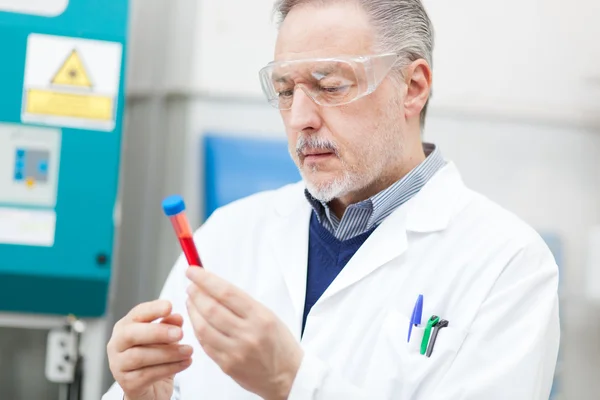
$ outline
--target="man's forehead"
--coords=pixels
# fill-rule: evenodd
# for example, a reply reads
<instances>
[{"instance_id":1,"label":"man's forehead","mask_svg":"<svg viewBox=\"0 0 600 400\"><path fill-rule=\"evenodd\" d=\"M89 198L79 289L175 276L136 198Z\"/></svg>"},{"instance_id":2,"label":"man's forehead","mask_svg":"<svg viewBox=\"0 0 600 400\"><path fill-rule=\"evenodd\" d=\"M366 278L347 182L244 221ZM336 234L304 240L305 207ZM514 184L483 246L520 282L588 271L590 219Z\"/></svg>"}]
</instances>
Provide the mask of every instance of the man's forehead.
<instances>
[{"instance_id":1,"label":"man's forehead","mask_svg":"<svg viewBox=\"0 0 600 400\"><path fill-rule=\"evenodd\" d=\"M310 4L293 9L286 18L281 27L277 40L274 57L276 61L320 57L332 57L344 55L358 55L370 53L373 42L373 32L365 13L352 2L336 3L326 6L316 6Z\"/></svg>"}]
</instances>

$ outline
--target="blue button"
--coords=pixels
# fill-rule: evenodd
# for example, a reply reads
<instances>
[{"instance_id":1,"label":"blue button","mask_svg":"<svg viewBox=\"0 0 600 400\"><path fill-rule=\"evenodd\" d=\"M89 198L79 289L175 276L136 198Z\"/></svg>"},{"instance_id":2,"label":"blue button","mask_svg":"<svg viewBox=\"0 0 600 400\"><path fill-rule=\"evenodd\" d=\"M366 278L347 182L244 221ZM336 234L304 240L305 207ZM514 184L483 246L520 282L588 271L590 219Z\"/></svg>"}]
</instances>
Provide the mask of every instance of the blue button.
<instances>
[{"instance_id":1,"label":"blue button","mask_svg":"<svg viewBox=\"0 0 600 400\"><path fill-rule=\"evenodd\" d=\"M16 171L18 172L15 172L14 180L16 181L20 181L23 180L23 175L20 171Z\"/></svg>"},{"instance_id":2,"label":"blue button","mask_svg":"<svg viewBox=\"0 0 600 400\"><path fill-rule=\"evenodd\" d=\"M16 154L18 159L19 158L23 158L25 155L25 150L23 149L17 149Z\"/></svg>"},{"instance_id":3,"label":"blue button","mask_svg":"<svg viewBox=\"0 0 600 400\"><path fill-rule=\"evenodd\" d=\"M44 160L39 162L38 167L39 172L44 173L46 173L48 169L48 161L46 160Z\"/></svg>"},{"instance_id":4,"label":"blue button","mask_svg":"<svg viewBox=\"0 0 600 400\"><path fill-rule=\"evenodd\" d=\"M20 170L24 168L24 161L22 160L17 160L15 164L16 169Z\"/></svg>"}]
</instances>

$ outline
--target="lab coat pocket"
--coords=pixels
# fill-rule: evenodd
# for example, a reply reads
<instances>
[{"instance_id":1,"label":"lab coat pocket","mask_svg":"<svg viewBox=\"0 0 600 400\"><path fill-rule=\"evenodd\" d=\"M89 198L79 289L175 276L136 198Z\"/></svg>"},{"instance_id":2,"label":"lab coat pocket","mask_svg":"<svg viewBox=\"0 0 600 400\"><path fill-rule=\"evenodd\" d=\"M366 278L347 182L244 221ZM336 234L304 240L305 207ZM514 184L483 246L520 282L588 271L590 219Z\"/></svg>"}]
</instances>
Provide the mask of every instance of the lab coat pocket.
<instances>
[{"instance_id":1,"label":"lab coat pocket","mask_svg":"<svg viewBox=\"0 0 600 400\"><path fill-rule=\"evenodd\" d=\"M451 365L462 343L464 336L461 331L450 326L439 330L430 358L420 352L425 329L424 326L413 326L410 341L407 342L407 338L410 318L395 310L390 310L386 317L382 327L383 341L387 343L389 354L397 364L397 378L401 385L395 385L393 398L412 398L419 393L424 393L438 381Z\"/></svg>"},{"instance_id":2,"label":"lab coat pocket","mask_svg":"<svg viewBox=\"0 0 600 400\"><path fill-rule=\"evenodd\" d=\"M421 344L424 334L425 328L422 326L413 326L411 331L410 342L407 336L407 351L411 353L418 353L420 350ZM403 328L406 330L409 328ZM398 348L397 351L401 351ZM408 321L407 324L408 327Z\"/></svg>"},{"instance_id":3,"label":"lab coat pocket","mask_svg":"<svg viewBox=\"0 0 600 400\"><path fill-rule=\"evenodd\" d=\"M411 329L410 341L408 337L409 324L410 319L397 311L393 310L387 314L382 327L383 339L392 351L392 355L395 356L404 363L415 355L420 355L420 349L425 330L424 326L413 326Z\"/></svg>"}]
</instances>

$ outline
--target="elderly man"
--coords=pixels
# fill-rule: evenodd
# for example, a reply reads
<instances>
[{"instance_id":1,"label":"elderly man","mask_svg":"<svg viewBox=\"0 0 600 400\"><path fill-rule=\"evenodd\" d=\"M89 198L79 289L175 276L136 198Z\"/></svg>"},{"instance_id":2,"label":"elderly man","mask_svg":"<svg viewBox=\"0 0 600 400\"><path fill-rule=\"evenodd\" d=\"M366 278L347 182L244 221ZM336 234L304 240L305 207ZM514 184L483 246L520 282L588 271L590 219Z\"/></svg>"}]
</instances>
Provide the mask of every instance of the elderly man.
<instances>
[{"instance_id":1,"label":"elderly man","mask_svg":"<svg viewBox=\"0 0 600 400\"><path fill-rule=\"evenodd\" d=\"M431 85L432 26L420 0L280 0L275 6L282 19L273 61L259 72L266 99L281 112L289 143L289 150L304 180L277 190L257 194L217 210L194 236L205 268L188 267L184 258L179 258L166 283L161 299L138 306L116 324L107 348L110 366L116 381L104 400L234 399L411 399L516 400L549 399L559 342L556 263L542 239L521 220L465 186L454 163L445 160L437 146L420 142Z\"/></svg>"}]
</instances>

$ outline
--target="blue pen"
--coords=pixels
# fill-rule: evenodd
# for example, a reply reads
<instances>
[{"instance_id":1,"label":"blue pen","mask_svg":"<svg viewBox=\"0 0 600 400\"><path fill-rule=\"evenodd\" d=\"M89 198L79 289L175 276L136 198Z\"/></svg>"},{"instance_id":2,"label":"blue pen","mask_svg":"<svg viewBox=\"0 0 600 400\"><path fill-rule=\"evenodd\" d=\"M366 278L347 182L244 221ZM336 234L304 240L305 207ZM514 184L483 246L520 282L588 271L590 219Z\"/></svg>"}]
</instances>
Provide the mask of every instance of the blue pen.
<instances>
[{"instance_id":1,"label":"blue pen","mask_svg":"<svg viewBox=\"0 0 600 400\"><path fill-rule=\"evenodd\" d=\"M411 335L413 326L417 326L421 324L423 304L423 296L421 293L418 297L413 310L409 325L407 342L410 342Z\"/></svg>"}]
</instances>

